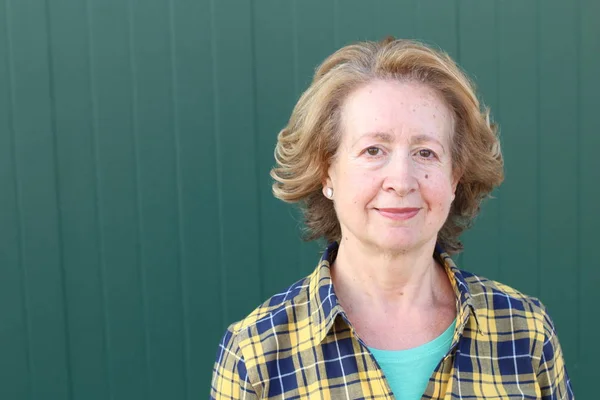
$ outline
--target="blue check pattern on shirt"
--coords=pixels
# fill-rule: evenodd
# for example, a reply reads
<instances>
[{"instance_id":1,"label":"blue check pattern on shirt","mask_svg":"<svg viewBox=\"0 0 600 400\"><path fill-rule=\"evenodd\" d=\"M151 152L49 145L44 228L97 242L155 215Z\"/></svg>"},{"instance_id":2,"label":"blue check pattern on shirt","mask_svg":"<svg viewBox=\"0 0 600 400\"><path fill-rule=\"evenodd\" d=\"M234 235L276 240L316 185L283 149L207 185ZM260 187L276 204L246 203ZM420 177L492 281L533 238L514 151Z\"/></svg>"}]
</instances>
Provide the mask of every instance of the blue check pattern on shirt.
<instances>
[{"instance_id":1,"label":"blue check pattern on shirt","mask_svg":"<svg viewBox=\"0 0 600 400\"><path fill-rule=\"evenodd\" d=\"M211 386L211 399L394 399L386 378L366 346L357 335L335 296L329 269L337 253L337 243L333 243L326 250L316 270L308 277L293 285L283 293L274 296L241 321L230 326L220 343ZM511 288L458 269L450 257L438 247L434 256L444 267L454 289L457 301L457 322L450 351L440 361L429 381L422 399L574 399L559 342L552 322L540 300L526 296Z\"/></svg>"}]
</instances>

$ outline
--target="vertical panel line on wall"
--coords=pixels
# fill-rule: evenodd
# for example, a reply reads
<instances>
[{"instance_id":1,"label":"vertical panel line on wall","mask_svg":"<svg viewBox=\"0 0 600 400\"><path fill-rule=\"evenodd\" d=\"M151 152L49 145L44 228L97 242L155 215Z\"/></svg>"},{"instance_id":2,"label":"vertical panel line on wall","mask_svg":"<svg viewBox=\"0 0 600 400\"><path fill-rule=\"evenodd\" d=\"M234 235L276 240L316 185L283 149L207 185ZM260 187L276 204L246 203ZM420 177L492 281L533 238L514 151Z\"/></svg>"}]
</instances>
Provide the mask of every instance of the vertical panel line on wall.
<instances>
[{"instance_id":1,"label":"vertical panel line on wall","mask_svg":"<svg viewBox=\"0 0 600 400\"><path fill-rule=\"evenodd\" d=\"M105 243L101 227L102 216L103 216L100 199L101 198L100 171L99 172L100 159L98 147L98 118L96 86L94 83L94 75L95 77L93 51L94 41L92 23L90 0L85 0L86 21L87 29L88 50L87 57L89 77L89 82L91 119L90 123L92 152L94 157L92 164L94 181L94 216L96 227L96 236L98 243L98 255L100 292L102 305L103 345L103 360L107 378L107 388L109 400L113 399L112 377L110 364L111 345L109 331L110 333L110 319L107 301L106 274Z\"/></svg>"},{"instance_id":2,"label":"vertical panel line on wall","mask_svg":"<svg viewBox=\"0 0 600 400\"><path fill-rule=\"evenodd\" d=\"M14 67L12 63L13 58L13 42L11 32L11 20L9 16L11 12L10 3L11 0L5 0L5 21L7 44L7 52L8 90L10 109L8 113L8 120L11 147L10 151L13 170L13 188L15 195L15 203L17 218L17 237L18 249L17 253L18 259L18 268L20 272L21 294L21 299L26 342L25 351L26 355L27 389L27 397L31 399L32 389L32 384L31 380L33 364L31 349L31 329L29 320L30 316L27 292L27 274L23 260L23 237L21 199L19 188L19 181L18 166L16 158L16 128L14 118L14 111L16 108L16 98L14 84L15 80L14 71Z\"/></svg>"},{"instance_id":3,"label":"vertical panel line on wall","mask_svg":"<svg viewBox=\"0 0 600 400\"><path fill-rule=\"evenodd\" d=\"M253 115L254 147L254 154L258 156L260 147L259 142L259 128L258 115L258 97L257 88L258 74L256 66L256 44L255 23L254 2L252 2L250 13L251 56L252 74ZM262 219L261 198L260 190L256 190L257 217L258 247L258 260L259 268L263 269L262 238ZM255 175L255 187L260 188L260 169L258 166L258 157L256 157L254 165ZM258 289L259 297L261 299L265 297L264 288L264 281L261 279L257 280L259 285Z\"/></svg>"},{"instance_id":4,"label":"vertical panel line on wall","mask_svg":"<svg viewBox=\"0 0 600 400\"><path fill-rule=\"evenodd\" d=\"M213 94L214 116L214 130L216 153L215 159L216 167L216 173L219 231L219 250L221 277L220 287L221 291L221 326L225 325L229 319L227 310L226 285L226 269L223 264L224 256L224 236L222 224L223 219L222 190L222 177L221 154L220 125L219 114L220 110L219 103L219 94L218 75L217 68L218 64L216 47L217 45L217 37L215 23L216 15L215 4L215 0L210 0L211 28L211 46Z\"/></svg>"},{"instance_id":5,"label":"vertical panel line on wall","mask_svg":"<svg viewBox=\"0 0 600 400\"><path fill-rule=\"evenodd\" d=\"M55 198L57 210L57 233L56 231L58 246L57 252L60 274L62 307L64 314L64 333L67 386L67 392L70 400L73 396L73 389L71 369L70 340L68 303L68 299L66 289L66 275L64 259L64 244L62 231L63 227L63 212L61 206L60 180L58 162L58 153L56 112L55 89L52 47L52 34L51 30L50 5L49 1L45 0L44 5L44 16L46 24L46 44L48 76L48 84L50 108L50 125L52 140L52 151L54 175Z\"/></svg>"},{"instance_id":6,"label":"vertical panel line on wall","mask_svg":"<svg viewBox=\"0 0 600 400\"><path fill-rule=\"evenodd\" d=\"M333 0L334 4L333 5L333 37L334 45L336 49L340 47L338 29L339 31L338 10L338 0Z\"/></svg>"},{"instance_id":7,"label":"vertical panel line on wall","mask_svg":"<svg viewBox=\"0 0 600 400\"><path fill-rule=\"evenodd\" d=\"M413 25L412 38L416 40L421 41L422 39L420 36L420 25L418 17L419 15L419 3L420 2L416 1L413 3L412 16L412 20L414 21Z\"/></svg>"},{"instance_id":8,"label":"vertical panel line on wall","mask_svg":"<svg viewBox=\"0 0 600 400\"><path fill-rule=\"evenodd\" d=\"M182 195L181 160L180 148L181 150L180 129L180 125L178 109L178 92L177 88L178 78L176 66L176 61L177 57L176 50L176 38L174 18L174 9L173 0L168 0L169 20L170 51L172 90L171 95L172 101L171 103L173 115L173 130L175 161L176 189L175 193L176 199L177 227L177 242L179 243L176 263L179 274L179 278L178 282L180 294L182 321L183 378L184 382L183 392L186 399L189 397L189 373L188 369L189 361L189 326L187 318L189 314L186 302L185 275L183 255L185 254L185 242L183 239Z\"/></svg>"},{"instance_id":9,"label":"vertical panel line on wall","mask_svg":"<svg viewBox=\"0 0 600 400\"><path fill-rule=\"evenodd\" d=\"M298 47L298 29L297 6L297 0L291 0L292 14L292 38L293 42L292 49L292 60L294 83L294 94L297 96L299 92L299 80L298 57L299 50Z\"/></svg>"},{"instance_id":10,"label":"vertical panel line on wall","mask_svg":"<svg viewBox=\"0 0 600 400\"><path fill-rule=\"evenodd\" d=\"M581 55L581 33L582 27L581 0L575 0L576 10L575 14L576 22L574 25L580 32L575 32L576 41L575 46L576 58L577 62L576 91L577 95L575 100L577 113L575 130L576 134L576 147L579 154L581 154L581 146L582 141L581 122L583 116L581 106L581 68L582 64ZM576 254L576 269L577 277L581 277L581 255L583 251L581 237L581 227L582 215L581 211L582 207L581 194L580 190L577 190L576 213L576 241L577 245ZM577 327L579 328L581 324L581 311L582 307L581 300L581 279L576 279L577 300L576 315ZM576 164L576 187L581 189L581 169L582 157L577 157ZM581 360L581 340L576 340L576 360Z\"/></svg>"},{"instance_id":11,"label":"vertical panel line on wall","mask_svg":"<svg viewBox=\"0 0 600 400\"><path fill-rule=\"evenodd\" d=\"M536 0L535 5L536 42L536 93L536 143L537 147L536 149L537 155L536 164L536 188L537 220L537 230L536 234L537 238L536 247L537 270L538 294L541 298L542 289L541 278L541 259L542 255L541 246L541 208L540 204L541 200L541 139L541 108L540 104L541 96L541 84L540 80L541 66L540 60L541 56L540 48L541 44L540 0Z\"/></svg>"},{"instance_id":12,"label":"vertical panel line on wall","mask_svg":"<svg viewBox=\"0 0 600 400\"><path fill-rule=\"evenodd\" d=\"M143 224L141 212L140 178L139 146L138 107L138 91L136 79L137 71L134 51L135 47L134 34L133 1L128 0L127 16L128 24L128 46L131 80L132 101L131 105L132 123L131 131L133 147L134 169L134 181L135 189L133 193L135 197L134 202L136 206L136 223L137 229L136 236L136 261L141 283L141 292L142 316L144 336L144 349L146 385L146 392L151 394L150 363L149 334L148 325L148 308L146 296L147 292L147 278L143 267L142 252L142 238Z\"/></svg>"},{"instance_id":13,"label":"vertical panel line on wall","mask_svg":"<svg viewBox=\"0 0 600 400\"><path fill-rule=\"evenodd\" d=\"M455 22L456 52L456 61L460 66L461 60L461 43L460 36L461 38L460 31L460 4L461 0L455 0Z\"/></svg>"}]
</instances>

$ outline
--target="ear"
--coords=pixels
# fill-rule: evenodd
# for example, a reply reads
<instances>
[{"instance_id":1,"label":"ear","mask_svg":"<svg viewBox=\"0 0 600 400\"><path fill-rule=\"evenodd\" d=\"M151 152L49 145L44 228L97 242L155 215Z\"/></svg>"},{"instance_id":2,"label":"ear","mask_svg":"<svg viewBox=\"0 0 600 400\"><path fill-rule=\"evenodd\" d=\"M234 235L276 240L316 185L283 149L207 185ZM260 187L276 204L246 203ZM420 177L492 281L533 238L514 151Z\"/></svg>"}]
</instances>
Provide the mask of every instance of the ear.
<instances>
[{"instance_id":1,"label":"ear","mask_svg":"<svg viewBox=\"0 0 600 400\"><path fill-rule=\"evenodd\" d=\"M463 173L456 175L453 170L452 176L451 189L452 187L452 192L455 196L458 185L462 179Z\"/></svg>"},{"instance_id":2,"label":"ear","mask_svg":"<svg viewBox=\"0 0 600 400\"><path fill-rule=\"evenodd\" d=\"M331 179L328 175L322 182L322 188L321 190L324 196L327 197L326 190L329 188L333 188L333 184Z\"/></svg>"},{"instance_id":3,"label":"ear","mask_svg":"<svg viewBox=\"0 0 600 400\"><path fill-rule=\"evenodd\" d=\"M329 187L333 188L334 187L335 175L335 171L332 164L327 168L326 175L322 180L322 187L324 191L326 189L325 188Z\"/></svg>"}]
</instances>

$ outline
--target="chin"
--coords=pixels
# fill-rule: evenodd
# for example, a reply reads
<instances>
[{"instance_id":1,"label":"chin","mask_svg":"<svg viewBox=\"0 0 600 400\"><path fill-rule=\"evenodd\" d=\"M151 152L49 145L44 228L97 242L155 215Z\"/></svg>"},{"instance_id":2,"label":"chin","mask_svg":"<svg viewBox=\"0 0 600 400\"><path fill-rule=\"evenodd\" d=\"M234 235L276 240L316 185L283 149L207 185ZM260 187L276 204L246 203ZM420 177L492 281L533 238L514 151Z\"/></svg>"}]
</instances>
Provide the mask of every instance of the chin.
<instances>
[{"instance_id":1,"label":"chin","mask_svg":"<svg viewBox=\"0 0 600 400\"><path fill-rule=\"evenodd\" d=\"M417 247L422 244L422 241L414 235L401 235L397 233L393 235L380 236L375 238L371 241L375 246L383 251L396 253L401 252L406 252L411 250Z\"/></svg>"}]
</instances>

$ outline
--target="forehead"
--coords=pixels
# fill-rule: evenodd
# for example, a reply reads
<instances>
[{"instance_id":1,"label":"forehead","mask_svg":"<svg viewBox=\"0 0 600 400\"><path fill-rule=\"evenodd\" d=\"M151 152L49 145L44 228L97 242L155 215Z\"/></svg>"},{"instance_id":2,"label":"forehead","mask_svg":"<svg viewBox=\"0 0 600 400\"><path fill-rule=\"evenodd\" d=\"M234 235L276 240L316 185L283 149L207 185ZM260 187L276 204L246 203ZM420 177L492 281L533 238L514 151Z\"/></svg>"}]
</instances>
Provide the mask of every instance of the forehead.
<instances>
[{"instance_id":1,"label":"forehead","mask_svg":"<svg viewBox=\"0 0 600 400\"><path fill-rule=\"evenodd\" d=\"M433 89L423 83L376 80L365 85L350 93L342 105L341 121L343 134L342 141L348 143L348 140L357 139L365 134L380 133L389 135L394 139L408 138L419 135L426 135L433 136L444 144L449 143L454 126L452 114L442 97Z\"/></svg>"}]
</instances>

